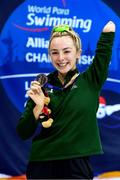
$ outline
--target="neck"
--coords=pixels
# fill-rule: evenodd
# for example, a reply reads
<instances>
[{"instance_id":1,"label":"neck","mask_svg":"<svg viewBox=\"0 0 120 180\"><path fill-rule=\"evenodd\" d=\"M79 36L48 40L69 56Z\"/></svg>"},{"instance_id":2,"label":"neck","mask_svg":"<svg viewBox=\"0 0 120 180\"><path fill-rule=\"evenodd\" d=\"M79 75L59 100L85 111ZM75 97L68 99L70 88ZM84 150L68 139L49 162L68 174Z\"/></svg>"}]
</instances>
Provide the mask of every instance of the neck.
<instances>
[{"instance_id":1,"label":"neck","mask_svg":"<svg viewBox=\"0 0 120 180\"><path fill-rule=\"evenodd\" d=\"M72 72L75 72L73 71L77 68L76 67L74 68L68 72L64 74L63 74L59 72L58 73L58 77L61 83L64 84L65 83L65 79L66 75ZM73 75L74 75L74 74L73 73Z\"/></svg>"},{"instance_id":2,"label":"neck","mask_svg":"<svg viewBox=\"0 0 120 180\"><path fill-rule=\"evenodd\" d=\"M64 84L66 74L64 74L58 73L58 77L62 84Z\"/></svg>"}]
</instances>

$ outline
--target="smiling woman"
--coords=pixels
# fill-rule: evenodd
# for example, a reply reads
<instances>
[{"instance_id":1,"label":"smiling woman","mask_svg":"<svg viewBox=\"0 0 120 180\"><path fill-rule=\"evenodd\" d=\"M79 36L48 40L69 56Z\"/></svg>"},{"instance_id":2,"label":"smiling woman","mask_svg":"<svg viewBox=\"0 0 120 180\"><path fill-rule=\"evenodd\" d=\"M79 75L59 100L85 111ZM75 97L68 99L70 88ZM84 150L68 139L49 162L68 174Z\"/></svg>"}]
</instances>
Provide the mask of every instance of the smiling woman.
<instances>
[{"instance_id":1,"label":"smiling woman","mask_svg":"<svg viewBox=\"0 0 120 180\"><path fill-rule=\"evenodd\" d=\"M43 111L45 97L50 96L50 101L48 106L51 111L51 115L54 120L49 128L42 127L42 131L33 137L32 147L29 162L26 173L28 179L93 179L93 171L89 159L90 155L100 154L102 153L102 149L96 117L96 113L98 108L99 95L101 88L107 77L107 72L112 52L112 47L114 38L115 26L114 22L108 22L104 27L97 45L96 53L93 62L85 72L79 73L77 66L77 62L81 55L81 41L79 36L72 28L67 25L61 25L53 28L49 44L49 55L53 65L56 70L48 75L48 80L49 86L41 87L39 81L32 81L27 94L30 98L27 103L25 110L21 117L17 127L17 130L21 138L25 140L33 136L40 122L41 125L40 117Z\"/></svg>"},{"instance_id":2,"label":"smiling woman","mask_svg":"<svg viewBox=\"0 0 120 180\"><path fill-rule=\"evenodd\" d=\"M77 52L72 39L68 36L64 37L64 36L62 37L58 37L57 39L57 37L52 40L50 47L50 54L52 61L53 64L55 68L59 71L59 75L61 74L65 76L66 75L68 71L73 70L76 68L76 62L78 58L79 60L80 55L80 51ZM61 45L62 43L62 47Z\"/></svg>"}]
</instances>

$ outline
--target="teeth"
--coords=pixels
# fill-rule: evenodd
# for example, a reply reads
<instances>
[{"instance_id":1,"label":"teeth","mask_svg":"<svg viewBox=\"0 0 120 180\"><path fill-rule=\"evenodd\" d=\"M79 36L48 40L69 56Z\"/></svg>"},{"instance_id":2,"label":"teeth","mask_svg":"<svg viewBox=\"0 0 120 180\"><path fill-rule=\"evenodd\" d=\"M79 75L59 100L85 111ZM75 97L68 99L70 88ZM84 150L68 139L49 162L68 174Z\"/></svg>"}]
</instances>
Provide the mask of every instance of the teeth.
<instances>
[{"instance_id":1,"label":"teeth","mask_svg":"<svg viewBox=\"0 0 120 180\"><path fill-rule=\"evenodd\" d=\"M66 66L67 63L62 63L58 65L61 67Z\"/></svg>"}]
</instances>

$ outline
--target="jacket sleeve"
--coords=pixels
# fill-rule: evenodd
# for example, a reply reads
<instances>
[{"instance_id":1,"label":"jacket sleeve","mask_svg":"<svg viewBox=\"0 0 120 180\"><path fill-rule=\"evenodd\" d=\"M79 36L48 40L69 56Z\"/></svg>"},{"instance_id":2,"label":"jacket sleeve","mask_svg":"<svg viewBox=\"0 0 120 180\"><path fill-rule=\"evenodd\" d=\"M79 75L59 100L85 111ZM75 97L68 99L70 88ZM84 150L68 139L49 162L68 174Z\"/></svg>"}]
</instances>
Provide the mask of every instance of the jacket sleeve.
<instances>
[{"instance_id":1,"label":"jacket sleeve","mask_svg":"<svg viewBox=\"0 0 120 180\"><path fill-rule=\"evenodd\" d=\"M111 59L112 51L113 42L114 38L114 32L102 32L99 40L97 44L97 48L96 49L94 58L92 63L89 67L87 71L86 70L85 75L89 83L95 88L99 90L100 90L107 77L108 73L109 64Z\"/></svg>"},{"instance_id":2,"label":"jacket sleeve","mask_svg":"<svg viewBox=\"0 0 120 180\"><path fill-rule=\"evenodd\" d=\"M34 133L36 129L39 122L39 121L36 120L33 113L33 109L35 105L35 103L30 99L29 99L25 108L25 110L22 114L20 118L19 122L17 126L17 132L20 137L24 140L28 139L28 138L32 137L32 136Z\"/></svg>"}]
</instances>

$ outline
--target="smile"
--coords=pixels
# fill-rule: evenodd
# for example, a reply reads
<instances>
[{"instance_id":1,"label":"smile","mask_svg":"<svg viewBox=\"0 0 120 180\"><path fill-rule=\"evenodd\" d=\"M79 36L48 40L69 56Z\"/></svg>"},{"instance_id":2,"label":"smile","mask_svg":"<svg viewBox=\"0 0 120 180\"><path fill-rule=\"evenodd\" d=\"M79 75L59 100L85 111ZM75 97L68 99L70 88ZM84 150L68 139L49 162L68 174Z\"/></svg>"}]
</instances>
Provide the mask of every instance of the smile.
<instances>
[{"instance_id":1,"label":"smile","mask_svg":"<svg viewBox=\"0 0 120 180\"><path fill-rule=\"evenodd\" d=\"M56 64L60 67L64 67L69 63L65 62L67 63L62 63Z\"/></svg>"}]
</instances>

